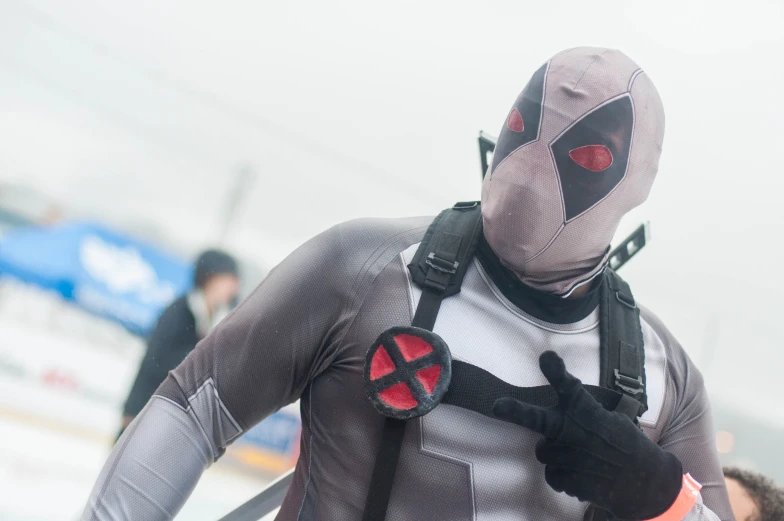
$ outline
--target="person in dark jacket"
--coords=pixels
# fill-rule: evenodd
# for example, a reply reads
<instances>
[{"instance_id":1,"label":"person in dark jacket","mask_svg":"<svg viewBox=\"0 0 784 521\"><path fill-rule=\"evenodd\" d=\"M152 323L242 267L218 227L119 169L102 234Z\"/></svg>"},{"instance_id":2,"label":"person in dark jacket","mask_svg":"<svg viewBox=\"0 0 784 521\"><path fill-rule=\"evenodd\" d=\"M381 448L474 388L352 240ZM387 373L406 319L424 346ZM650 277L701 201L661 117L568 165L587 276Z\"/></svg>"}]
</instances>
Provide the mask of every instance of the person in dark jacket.
<instances>
[{"instance_id":1,"label":"person in dark jacket","mask_svg":"<svg viewBox=\"0 0 784 521\"><path fill-rule=\"evenodd\" d=\"M141 410L170 371L179 365L216 323L225 316L238 294L239 282L237 263L230 255L218 250L207 250L198 257L195 265L193 290L175 300L164 310L147 342L147 350L124 406L122 421L118 437Z\"/></svg>"}]
</instances>

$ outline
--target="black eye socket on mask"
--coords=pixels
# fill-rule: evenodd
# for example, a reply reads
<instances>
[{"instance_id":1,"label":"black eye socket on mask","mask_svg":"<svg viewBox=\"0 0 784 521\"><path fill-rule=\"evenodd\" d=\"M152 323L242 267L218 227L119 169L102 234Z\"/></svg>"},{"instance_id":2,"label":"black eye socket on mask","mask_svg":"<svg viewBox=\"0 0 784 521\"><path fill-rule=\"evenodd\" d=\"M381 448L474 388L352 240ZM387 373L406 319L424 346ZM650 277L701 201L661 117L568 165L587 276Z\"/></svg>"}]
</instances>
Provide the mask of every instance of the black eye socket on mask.
<instances>
[{"instance_id":1,"label":"black eye socket on mask","mask_svg":"<svg viewBox=\"0 0 784 521\"><path fill-rule=\"evenodd\" d=\"M625 95L587 114L553 142L551 147L559 177L567 222L580 215L600 201L612 191L624 177L628 161L633 125L633 106L629 95Z\"/></svg>"},{"instance_id":2,"label":"black eye socket on mask","mask_svg":"<svg viewBox=\"0 0 784 521\"><path fill-rule=\"evenodd\" d=\"M536 71L514 104L500 133L493 156L491 172L512 152L522 146L538 139L546 74L549 63L546 63Z\"/></svg>"}]
</instances>

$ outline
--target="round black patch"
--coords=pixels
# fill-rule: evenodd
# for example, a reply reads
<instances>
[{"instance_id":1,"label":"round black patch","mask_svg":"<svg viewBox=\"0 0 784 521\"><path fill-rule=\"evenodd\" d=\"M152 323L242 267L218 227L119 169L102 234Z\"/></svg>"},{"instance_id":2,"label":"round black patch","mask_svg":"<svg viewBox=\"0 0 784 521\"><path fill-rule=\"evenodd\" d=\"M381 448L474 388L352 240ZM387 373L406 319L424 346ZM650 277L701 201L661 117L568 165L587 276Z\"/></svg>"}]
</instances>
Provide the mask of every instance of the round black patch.
<instances>
[{"instance_id":1,"label":"round black patch","mask_svg":"<svg viewBox=\"0 0 784 521\"><path fill-rule=\"evenodd\" d=\"M441 337L431 331L411 326L399 326L388 329L381 334L367 352L364 371L365 391L374 406L382 415L398 419L410 419L426 414L439 403L447 390L451 377L451 354L447 345Z\"/></svg>"}]
</instances>

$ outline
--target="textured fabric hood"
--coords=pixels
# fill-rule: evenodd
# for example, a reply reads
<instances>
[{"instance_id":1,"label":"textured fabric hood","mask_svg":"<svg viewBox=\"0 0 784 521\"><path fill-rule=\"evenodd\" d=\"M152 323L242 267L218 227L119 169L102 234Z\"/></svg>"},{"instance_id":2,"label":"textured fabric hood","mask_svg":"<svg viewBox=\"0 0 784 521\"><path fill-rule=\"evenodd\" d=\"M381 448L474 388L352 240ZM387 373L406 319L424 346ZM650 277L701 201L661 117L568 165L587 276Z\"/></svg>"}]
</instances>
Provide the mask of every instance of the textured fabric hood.
<instances>
[{"instance_id":1,"label":"textured fabric hood","mask_svg":"<svg viewBox=\"0 0 784 521\"><path fill-rule=\"evenodd\" d=\"M664 130L664 113L661 100L652 82L639 66L620 51L600 48L576 48L558 54L537 70L515 102L500 132L492 163L483 183L482 206L485 236L493 251L523 282L539 290L565 295L603 270L606 264L610 242L623 215L646 200L658 168Z\"/></svg>"}]
</instances>

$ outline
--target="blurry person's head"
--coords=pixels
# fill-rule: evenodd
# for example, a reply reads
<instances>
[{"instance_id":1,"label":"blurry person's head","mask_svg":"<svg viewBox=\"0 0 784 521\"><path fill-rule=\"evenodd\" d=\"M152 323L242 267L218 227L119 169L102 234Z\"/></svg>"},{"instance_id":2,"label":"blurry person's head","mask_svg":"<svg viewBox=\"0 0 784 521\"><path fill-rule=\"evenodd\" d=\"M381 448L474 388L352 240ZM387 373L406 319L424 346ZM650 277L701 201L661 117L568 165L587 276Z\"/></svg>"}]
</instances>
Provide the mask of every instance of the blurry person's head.
<instances>
[{"instance_id":1,"label":"blurry person's head","mask_svg":"<svg viewBox=\"0 0 784 521\"><path fill-rule=\"evenodd\" d=\"M596 48L576 48L559 53L536 71L514 104L499 135L492 162L483 184L482 209L486 240L501 261L526 284L540 290L565 296L600 273L606 265L611 240L623 215L646 200L657 171L664 133L664 110L658 94L650 79L635 62L617 50Z\"/></svg>"},{"instance_id":2,"label":"blurry person's head","mask_svg":"<svg viewBox=\"0 0 784 521\"><path fill-rule=\"evenodd\" d=\"M784 520L784 489L776 486L773 481L760 474L735 468L724 468L725 480L732 510L737 521L775 521Z\"/></svg>"},{"instance_id":3,"label":"blurry person's head","mask_svg":"<svg viewBox=\"0 0 784 521\"><path fill-rule=\"evenodd\" d=\"M237 296L239 289L239 282L238 267L235 259L226 253L218 250L207 250L202 253L196 261L194 273L194 285L203 292L206 304L212 310L230 304Z\"/></svg>"}]
</instances>

